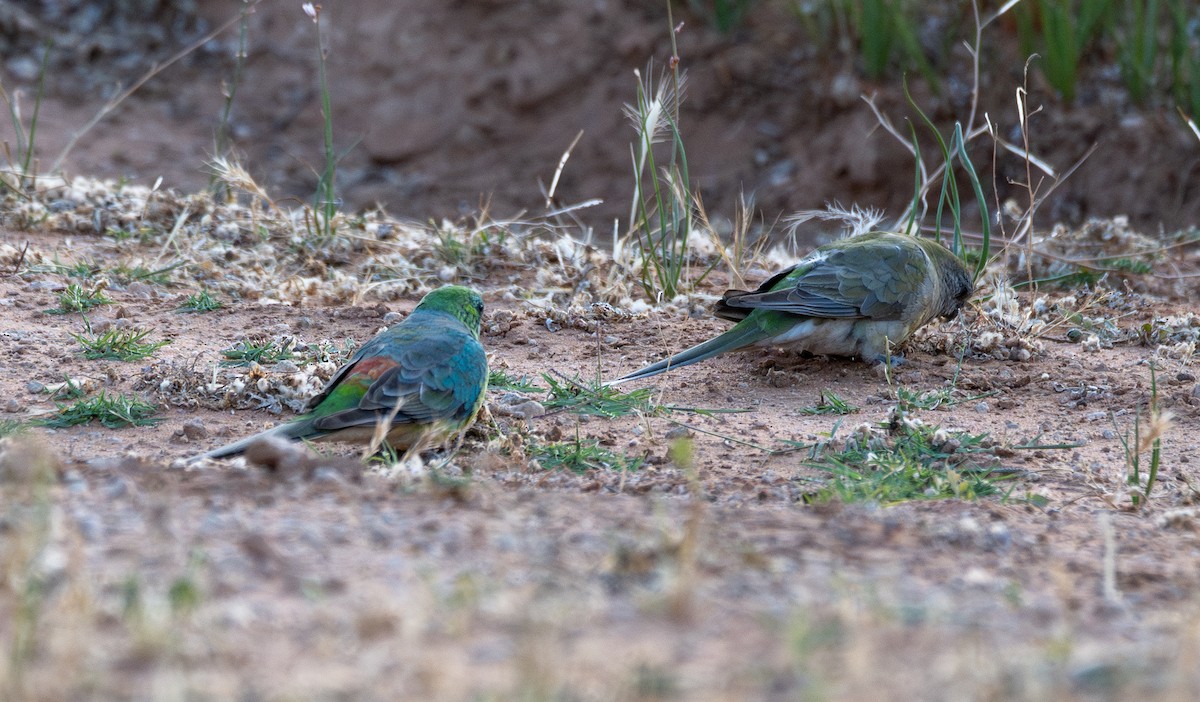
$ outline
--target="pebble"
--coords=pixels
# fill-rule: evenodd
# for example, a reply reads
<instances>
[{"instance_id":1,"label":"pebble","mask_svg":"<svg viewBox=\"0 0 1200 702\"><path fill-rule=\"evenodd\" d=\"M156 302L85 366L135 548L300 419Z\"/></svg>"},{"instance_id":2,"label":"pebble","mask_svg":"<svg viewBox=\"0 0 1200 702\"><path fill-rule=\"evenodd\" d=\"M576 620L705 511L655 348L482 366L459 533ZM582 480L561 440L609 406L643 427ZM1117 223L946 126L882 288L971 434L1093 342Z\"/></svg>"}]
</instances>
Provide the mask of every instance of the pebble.
<instances>
[{"instance_id":1,"label":"pebble","mask_svg":"<svg viewBox=\"0 0 1200 702\"><path fill-rule=\"evenodd\" d=\"M977 403L974 408L976 412L981 413L985 413L989 412L990 408L989 404L985 401L980 401L982 402Z\"/></svg>"},{"instance_id":2,"label":"pebble","mask_svg":"<svg viewBox=\"0 0 1200 702\"><path fill-rule=\"evenodd\" d=\"M4 411L7 413L16 413L21 412L24 408L26 406L14 397L8 399L4 406Z\"/></svg>"},{"instance_id":3,"label":"pebble","mask_svg":"<svg viewBox=\"0 0 1200 702\"><path fill-rule=\"evenodd\" d=\"M65 289L66 285L60 281L45 280L31 281L26 287L27 290L32 291L60 291Z\"/></svg>"},{"instance_id":4,"label":"pebble","mask_svg":"<svg viewBox=\"0 0 1200 702\"><path fill-rule=\"evenodd\" d=\"M274 372L290 374L299 372L299 367L293 362L289 360L283 360L278 362L274 366Z\"/></svg>"},{"instance_id":5,"label":"pebble","mask_svg":"<svg viewBox=\"0 0 1200 702\"><path fill-rule=\"evenodd\" d=\"M11 75L19 81L30 83L35 81L41 71L41 67L37 60L30 56L18 56L8 60L6 64L7 68Z\"/></svg>"},{"instance_id":6,"label":"pebble","mask_svg":"<svg viewBox=\"0 0 1200 702\"><path fill-rule=\"evenodd\" d=\"M45 384L35 380L31 380L26 384L26 388L28 392L33 393L40 393L45 391Z\"/></svg>"},{"instance_id":7,"label":"pebble","mask_svg":"<svg viewBox=\"0 0 1200 702\"><path fill-rule=\"evenodd\" d=\"M676 426L665 433L665 438L669 440L675 440L689 437L691 433L687 427L681 426Z\"/></svg>"},{"instance_id":8,"label":"pebble","mask_svg":"<svg viewBox=\"0 0 1200 702\"><path fill-rule=\"evenodd\" d=\"M392 325L399 323L404 320L404 315L394 311L389 311L384 314L382 319L385 324Z\"/></svg>"},{"instance_id":9,"label":"pebble","mask_svg":"<svg viewBox=\"0 0 1200 702\"><path fill-rule=\"evenodd\" d=\"M205 438L210 434L202 420L198 418L191 418L183 423L182 428L182 432L185 437L192 441Z\"/></svg>"}]
</instances>

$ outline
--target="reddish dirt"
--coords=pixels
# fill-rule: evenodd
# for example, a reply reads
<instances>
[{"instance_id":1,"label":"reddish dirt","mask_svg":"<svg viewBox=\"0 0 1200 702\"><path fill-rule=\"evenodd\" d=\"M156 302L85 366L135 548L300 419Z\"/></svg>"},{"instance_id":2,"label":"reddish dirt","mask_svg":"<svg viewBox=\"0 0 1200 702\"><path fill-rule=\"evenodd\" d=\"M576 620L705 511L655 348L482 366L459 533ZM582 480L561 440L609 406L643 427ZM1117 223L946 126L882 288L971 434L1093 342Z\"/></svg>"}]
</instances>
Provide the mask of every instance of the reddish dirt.
<instances>
[{"instance_id":1,"label":"reddish dirt","mask_svg":"<svg viewBox=\"0 0 1200 702\"><path fill-rule=\"evenodd\" d=\"M393 213L424 219L470 215L486 202L497 216L543 211L543 197L563 153L582 130L555 195L565 205L601 197L606 203L580 214L598 232L611 232L613 218L627 219L632 182L629 152L633 131L621 108L635 98L634 69L665 65L670 53L663 6L616 0L573 9L544 2L369 1L327 5L323 14L337 150L345 153L339 172L340 195L353 210L382 203ZM877 95L880 106L898 126L909 116L896 76L876 84L861 79L846 51L818 44L780 4L763 3L732 33L720 33L704 17L677 7L684 28L677 41L689 82L682 120L692 177L713 217L730 219L741 193L751 195L767 224L785 213L837 201L899 212L911 196L912 157L879 127L860 95ZM1032 151L1063 173L1094 145L1098 151L1054 192L1041 210L1045 225L1126 214L1142 230L1185 228L1200 219L1200 151L1195 138L1168 105L1132 106L1123 96L1119 82L1099 58L1086 62L1075 104L1063 104L1034 72L1029 106L1045 108L1030 119ZM66 163L71 172L131 179L149 185L162 175L166 186L195 190L209 184L206 169L239 41L233 29L151 80L73 148ZM278 197L310 198L323 165L321 113L315 62L315 28L296 3L264 2L248 24L248 55L232 111L235 145L250 172ZM136 34L90 63L76 60L52 76L39 142L44 163L59 154L69 135L86 123L118 84L128 86L147 68L175 51ZM979 108L1006 139L1020 141L1014 93L1021 84L1024 60L1015 50L1015 29L1000 22L985 33ZM944 131L970 116L970 59L955 40L945 39L950 75L937 95L914 78L915 96ZM1023 161L1004 152L992 166L991 144L980 138L971 154L999 199L1025 202ZM210 29L236 17L241 2L221 0L198 9ZM929 17L930 28L959 25L957 19Z\"/></svg>"},{"instance_id":2,"label":"reddish dirt","mask_svg":"<svg viewBox=\"0 0 1200 702\"><path fill-rule=\"evenodd\" d=\"M360 343L442 278L485 289L492 365L515 377L556 371L612 377L720 331L704 301L729 283L718 270L685 305L610 317L586 306L615 272L568 274L499 256L422 272L356 300L332 282L345 272L357 293L378 281L365 271L420 264L425 254L359 233L355 249L304 258L292 239L206 222L208 237L165 240L180 209L132 218L154 222L148 242L14 224L19 205L8 202L0 244L0 420L46 416L56 402L31 388L85 375L100 389L155 401L163 421L150 427L35 429L28 441L0 445L0 644L0 697L7 699L889 699L1200 699L1200 467L1200 393L1190 351L1172 352L1129 340L1145 324L1191 311L1193 279L1132 278L1127 307L1084 310L1131 333L1110 349L1067 342L1064 327L1047 334L1030 358L938 352L938 337L961 341L991 328L977 308L912 344L894 384L923 393L956 386L955 399L994 394L918 413L925 422L992 436L1011 492L975 500L806 504L804 499L829 475L806 465L803 452L766 452L786 439L806 443L889 419L895 395L878 369L852 361L768 353L724 357L654 379L659 403L748 413L607 419L561 414L524 421L504 413L504 390L491 393L492 416L477 424L447 475L360 469L355 447L335 447L332 459L289 472L231 463L186 468L179 459L293 416L173 394L165 381L191 372L208 378L228 346L252 334ZM585 224L604 232L627 209L629 137L619 106L633 97L632 70L666 54L662 12L629 2L594 3L578 13L545 2L409 2L326 7L339 146L363 139L343 160L341 190L349 205L385 202L391 211L421 219L474 212L484 192L499 212L541 208L539 191L578 129L586 130L563 175L561 203L604 197L608 208L585 211ZM898 209L910 190L911 161L875 125L856 93L882 86L831 87L844 59L814 56L765 14L725 37L689 15L680 50L692 80L684 123L696 176L712 209L726 213L740 188L754 192L766 218L833 199ZM1196 221L1196 142L1165 115L1097 101L1069 111L1048 98L1034 140L1062 168L1099 139L1103 146L1043 210L1054 221L1126 212L1146 232ZM250 22L251 54L236 105L236 138L248 167L276 194L308 197L321 150L311 25L291 3L265 3ZM166 70L81 141L68 162L71 171L202 190L230 35L209 53ZM172 342L144 362L86 361L72 335L86 333L81 315L46 315L69 276L31 263L159 264L214 246L220 257L193 260L163 284L113 284L91 324L130 322ZM1163 439L1162 469L1148 508L1132 510L1122 437L1150 396L1149 360L1158 363L1160 404L1175 416ZM544 471L522 451L531 443L578 438L647 462L639 471ZM43 105L41 147L52 156L95 111L98 81L62 82ZM997 47L989 52L984 107L1009 131L1019 62ZM178 305L204 287L219 291L227 307L207 314L179 314ZM827 389L860 409L847 417L802 415ZM667 456L679 421L693 440L694 474ZM265 265L277 277L253 292L239 277ZM959 90L934 111L941 122L963 114ZM230 15L237 2L205 4L210 23ZM110 66L82 66L103 76L130 76ZM1194 270L1194 246L1172 261ZM1014 449L1027 441L1073 448ZM901 105L892 85L881 104Z\"/></svg>"},{"instance_id":3,"label":"reddish dirt","mask_svg":"<svg viewBox=\"0 0 1200 702\"><path fill-rule=\"evenodd\" d=\"M297 334L307 341L366 339L390 309L406 312L413 303L268 305L246 300L205 315L175 310L199 286L112 285L114 305L92 312L92 324L124 317L170 341L150 362L87 361L70 335L85 333L80 315L48 315L63 275L31 272L0 279L3 418L26 418L55 408L25 385L87 375L105 391L156 399L163 419L158 426L109 430L95 425L36 431L33 450L7 446L3 488L15 545L40 538L17 518L32 498L17 466L49 460L58 475L47 496L58 518L32 567L10 559L14 581L51 568L33 656L0 678L16 698L212 696L468 699L480 696L729 699L761 698L914 699L935 688L1031 699L1090 699L1093 692L1180 700L1198 689L1196 650L1200 634L1196 440L1200 426L1200 390L1190 366L1159 354L1160 398L1173 414L1151 509L1131 511L1124 453L1108 413L1118 413L1121 432L1148 397L1151 349L1127 345L1093 351L1053 338L1028 361L949 356L913 347L893 382L918 392L938 390L956 376L956 400L995 390L988 398L917 413L925 422L992 435L1001 446L1073 444L1075 448L1001 451L1001 466L1018 471L1008 494L969 501L806 505L803 500L829 475L805 465L804 454L760 450L885 420L895 402L878 369L852 361L757 353L724 357L656 379L658 403L751 411L737 414L606 419L560 414L524 422L501 412L505 391L490 395L494 416L473 429L451 479L364 473L351 446L308 468L274 471L236 463L185 468L179 459L281 420L265 411L216 411L161 392L162 367L194 368L207 378L224 348L252 333ZM493 366L516 378L551 371L617 374L717 332L722 324L659 311L585 331L586 321L557 327L510 301L504 287L490 291L487 345ZM568 440L578 436L648 463L633 473L544 471L521 455L522 442ZM5 230L0 240L64 263L85 258L109 270L119 260L151 259L160 246ZM679 420L694 439L695 482L667 456ZM846 417L803 415L826 389L861 409ZM1181 310L1172 303L1142 301L1122 324L1131 327ZM983 321L972 311L943 331L958 339ZM19 598L0 597L9 636L15 636ZM172 609L179 581L196 589L196 604Z\"/></svg>"}]
</instances>

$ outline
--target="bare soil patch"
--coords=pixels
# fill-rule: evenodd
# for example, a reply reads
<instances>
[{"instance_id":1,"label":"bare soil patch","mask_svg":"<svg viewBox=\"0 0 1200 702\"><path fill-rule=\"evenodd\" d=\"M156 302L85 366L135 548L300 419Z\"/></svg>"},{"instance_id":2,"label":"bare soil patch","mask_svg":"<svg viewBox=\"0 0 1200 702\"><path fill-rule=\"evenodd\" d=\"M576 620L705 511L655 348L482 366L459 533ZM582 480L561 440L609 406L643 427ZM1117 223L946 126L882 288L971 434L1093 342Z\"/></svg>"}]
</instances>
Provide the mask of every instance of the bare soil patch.
<instances>
[{"instance_id":1,"label":"bare soil patch","mask_svg":"<svg viewBox=\"0 0 1200 702\"><path fill-rule=\"evenodd\" d=\"M272 470L236 462L187 466L181 459L291 417L350 350L443 281L478 285L489 305L484 338L494 369L546 385L540 374L612 378L723 330L706 307L732 281L720 266L693 295L651 308L602 249L576 241L627 213L629 128L619 110L633 96L632 70L666 54L663 17L642 3L442 2L373 0L326 8L339 140L363 139L341 163L347 211L377 202L420 220L452 217L466 226L415 227L376 212L343 221L339 239L314 247L298 214L247 197L219 206L201 192L232 41L228 36L149 83L72 151L69 171L131 178L131 187L87 179L51 186L42 202L8 197L0 214L0 422L46 418L74 400L46 392L68 378L93 395L128 395L154 403L161 421L153 426L40 428L0 441L0 697L7 699L895 699L1200 699L1200 479L1195 288L1196 247L1177 247L1153 272L1088 288L1017 294L1008 314L982 297L961 319L918 335L892 379L867 364L771 352L727 356L654 379L656 404L747 412L586 417L568 412L523 419L513 409L546 393L494 388L485 417L449 464L362 467L355 447L342 446L301 470ZM726 213L743 187L768 215L836 200L898 209L911 191L912 160L877 130L857 94L879 88L885 109L904 104L895 86L867 86L839 56L813 56L768 12L727 36L688 16L681 50L693 85L684 117L694 175L711 210ZM1042 211L1048 222L1127 214L1141 232L1181 229L1197 219L1195 140L1162 112L1111 101L1108 83L1092 81L1076 109L1048 103L1033 134L1036 152L1065 167L1099 139L1101 148ZM1000 492L973 500L811 502L832 475L809 464L807 446L868 427L884 436L901 388L951 400L911 415L947 430L988 435ZM321 141L310 26L297 5L265 2L255 15L233 133L249 168L279 196L311 197ZM168 50L166 39L122 44L98 30L55 80L42 112L40 148L52 156L95 111L105 85ZM1156 363L1158 404L1173 415L1149 505L1133 510L1124 437L1151 397L1150 362ZM559 201L607 200L566 229L560 222L472 227L482 192L495 212L540 211L543 183L579 129L585 130L560 183ZM86 360L75 335L134 327L171 342L144 361ZM1012 130L1012 97L1022 64L1005 41L988 48L982 107ZM548 470L536 447L576 442L640 462L636 470ZM292 344L293 358L244 368L223 368L224 349L250 338ZM49 314L72 283L112 299L87 313ZM965 93L952 87L943 96L921 95L941 124L962 114ZM858 409L847 415L806 414L828 391ZM205 314L180 312L188 297L209 290L225 305ZM236 1L200 7L210 26L238 9ZM691 438L691 459L670 452L679 437ZM1001 198L1017 172L998 164ZM1004 327L1038 317L1043 327ZM179 37L202 31L183 21ZM1097 230L1127 231L1106 219Z\"/></svg>"}]
</instances>

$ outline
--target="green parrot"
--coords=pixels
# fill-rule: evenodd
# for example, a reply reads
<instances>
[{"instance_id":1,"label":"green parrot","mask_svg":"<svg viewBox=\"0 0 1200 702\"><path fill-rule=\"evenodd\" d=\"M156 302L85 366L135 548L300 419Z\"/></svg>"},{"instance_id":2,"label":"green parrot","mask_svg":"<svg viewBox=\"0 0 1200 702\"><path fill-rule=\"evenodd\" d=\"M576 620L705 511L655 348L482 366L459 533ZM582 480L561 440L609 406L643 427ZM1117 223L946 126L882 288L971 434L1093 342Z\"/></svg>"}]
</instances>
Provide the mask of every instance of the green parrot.
<instances>
[{"instance_id":1,"label":"green parrot","mask_svg":"<svg viewBox=\"0 0 1200 702\"><path fill-rule=\"evenodd\" d=\"M715 315L737 323L732 328L716 337L608 383L613 384L645 378L732 351L755 346L781 346L823 355L856 356L875 363L891 357L890 349L906 340L916 329L938 316L952 320L973 292L972 276L961 260L938 242L913 236L877 231L844 238L818 248L796 264L776 274L754 291L728 290L714 308Z\"/></svg>"},{"instance_id":2,"label":"green parrot","mask_svg":"<svg viewBox=\"0 0 1200 702\"><path fill-rule=\"evenodd\" d=\"M331 440L367 443L374 440L381 424L387 424L386 441L398 450L418 449L465 430L475 420L484 399L488 378L487 358L479 338L483 303L479 292L460 286L446 286L428 293L407 318L374 337L360 348L345 366L338 370L319 395L310 401L308 413L290 422L203 454L197 458L217 458L239 454L260 438L271 436L295 440Z\"/></svg>"}]
</instances>

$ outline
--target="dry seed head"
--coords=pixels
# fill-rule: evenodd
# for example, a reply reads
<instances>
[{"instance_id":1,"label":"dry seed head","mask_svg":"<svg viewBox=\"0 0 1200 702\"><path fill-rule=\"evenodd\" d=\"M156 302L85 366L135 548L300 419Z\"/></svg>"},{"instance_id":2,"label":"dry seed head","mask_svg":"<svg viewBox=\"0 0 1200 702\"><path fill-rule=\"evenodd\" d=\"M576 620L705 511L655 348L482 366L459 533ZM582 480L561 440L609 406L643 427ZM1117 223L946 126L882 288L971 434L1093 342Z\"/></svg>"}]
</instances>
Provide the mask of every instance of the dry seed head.
<instances>
[{"instance_id":1,"label":"dry seed head","mask_svg":"<svg viewBox=\"0 0 1200 702\"><path fill-rule=\"evenodd\" d=\"M1139 437L1138 454L1151 450L1156 442L1162 439L1170 429L1173 421L1173 412L1155 409L1151 411L1149 420L1146 425L1146 432Z\"/></svg>"}]
</instances>

